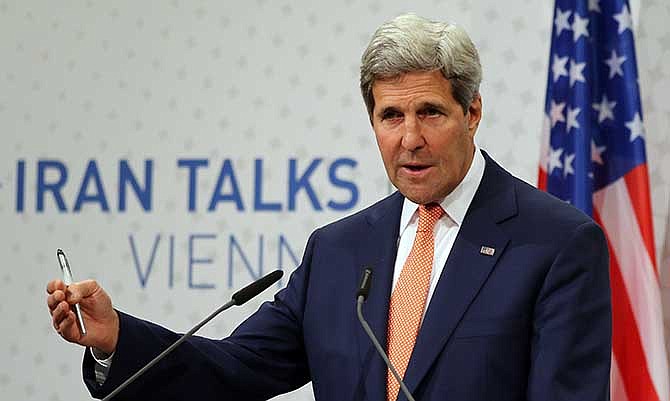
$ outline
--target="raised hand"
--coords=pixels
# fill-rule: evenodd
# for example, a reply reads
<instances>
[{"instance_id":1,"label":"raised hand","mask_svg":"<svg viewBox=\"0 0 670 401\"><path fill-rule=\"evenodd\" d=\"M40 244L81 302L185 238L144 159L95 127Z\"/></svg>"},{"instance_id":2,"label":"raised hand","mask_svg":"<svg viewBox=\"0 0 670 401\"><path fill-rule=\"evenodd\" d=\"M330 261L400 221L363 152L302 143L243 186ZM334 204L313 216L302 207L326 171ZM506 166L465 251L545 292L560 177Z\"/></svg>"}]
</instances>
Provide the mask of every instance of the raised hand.
<instances>
[{"instance_id":1,"label":"raised hand","mask_svg":"<svg viewBox=\"0 0 670 401\"><path fill-rule=\"evenodd\" d=\"M66 286L62 280L52 280L47 285L47 304L51 315L54 329L67 341L89 347L96 348L101 351L108 354L115 350L118 338L119 322L117 313L112 306L111 298L95 280L87 280ZM86 335L82 336L76 321L76 319L72 306L79 303L87 331Z\"/></svg>"}]
</instances>

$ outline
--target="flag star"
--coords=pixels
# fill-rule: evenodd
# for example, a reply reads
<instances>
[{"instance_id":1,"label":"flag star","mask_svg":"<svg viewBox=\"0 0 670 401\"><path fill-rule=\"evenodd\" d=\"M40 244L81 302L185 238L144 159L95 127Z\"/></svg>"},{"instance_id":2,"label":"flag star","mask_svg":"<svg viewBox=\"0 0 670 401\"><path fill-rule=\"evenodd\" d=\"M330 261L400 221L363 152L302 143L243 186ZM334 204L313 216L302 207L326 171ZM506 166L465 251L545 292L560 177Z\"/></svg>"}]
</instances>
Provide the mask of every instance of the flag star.
<instances>
[{"instance_id":1,"label":"flag star","mask_svg":"<svg viewBox=\"0 0 670 401\"><path fill-rule=\"evenodd\" d=\"M554 169L559 168L563 168L562 162L561 162L560 158L564 149L558 148L559 149L554 149L550 147L550 152L548 156L547 167L547 175L551 175Z\"/></svg>"},{"instance_id":2,"label":"flag star","mask_svg":"<svg viewBox=\"0 0 670 401\"><path fill-rule=\"evenodd\" d=\"M604 61L609 67L609 79L611 79L617 75L623 76L622 64L628 59L624 56L619 57L614 49L612 50L611 57Z\"/></svg>"},{"instance_id":3,"label":"flag star","mask_svg":"<svg viewBox=\"0 0 670 401\"><path fill-rule=\"evenodd\" d=\"M632 29L632 22L631 15L629 11L628 7L625 3L620 13L613 16L613 18L617 21L618 25L618 34L622 34L626 29Z\"/></svg>"},{"instance_id":4,"label":"flag star","mask_svg":"<svg viewBox=\"0 0 670 401\"><path fill-rule=\"evenodd\" d=\"M617 103L617 102L613 101L613 102L608 101L607 96L603 94L603 97L600 103L594 103L592 106L595 110L599 112L598 117L598 122L601 123L608 118L614 119L613 110Z\"/></svg>"},{"instance_id":5,"label":"flag star","mask_svg":"<svg viewBox=\"0 0 670 401\"><path fill-rule=\"evenodd\" d=\"M586 82L585 78L583 74L583 71L587 63L577 63L570 59L569 77L570 85L571 86L576 82Z\"/></svg>"},{"instance_id":6,"label":"flag star","mask_svg":"<svg viewBox=\"0 0 670 401\"><path fill-rule=\"evenodd\" d=\"M588 29L589 19L587 18L583 18L576 13L575 13L572 26L573 34L573 42L577 42L581 36L588 37L589 35Z\"/></svg>"},{"instance_id":7,"label":"flag star","mask_svg":"<svg viewBox=\"0 0 670 401\"><path fill-rule=\"evenodd\" d=\"M564 158L564 164L563 166L564 170L563 174L565 178L567 175L572 174L574 175L574 170L572 166L572 163L575 158L576 154L572 153L574 154L566 154Z\"/></svg>"},{"instance_id":8,"label":"flag star","mask_svg":"<svg viewBox=\"0 0 670 401\"><path fill-rule=\"evenodd\" d=\"M631 132L629 140L632 142L639 137L644 138L645 131L642 120L639 113L636 112L633 120L626 122L625 125Z\"/></svg>"},{"instance_id":9,"label":"flag star","mask_svg":"<svg viewBox=\"0 0 670 401\"><path fill-rule=\"evenodd\" d=\"M570 25L568 21L572 11L567 11L563 12L558 7L556 10L556 17L554 22L556 31L556 36L560 36L561 32L565 29L566 30L570 30Z\"/></svg>"},{"instance_id":10,"label":"flag star","mask_svg":"<svg viewBox=\"0 0 670 401\"><path fill-rule=\"evenodd\" d=\"M602 159L602 153L606 150L606 146L600 146L600 147L596 145L595 141L591 140L591 158L592 162L594 162L600 165L604 165L604 163Z\"/></svg>"},{"instance_id":11,"label":"flag star","mask_svg":"<svg viewBox=\"0 0 670 401\"><path fill-rule=\"evenodd\" d=\"M554 55L554 60L552 64L552 69L554 81L555 83L562 76L568 76L568 72L566 69L566 65L568 61L568 56L562 57L558 57L558 55Z\"/></svg>"},{"instance_id":12,"label":"flag star","mask_svg":"<svg viewBox=\"0 0 670 401\"><path fill-rule=\"evenodd\" d=\"M568 106L567 115L567 126L566 131L569 133L572 127L573 128L579 129L580 127L578 120L577 122L577 117L582 109L578 108L573 109L569 107Z\"/></svg>"},{"instance_id":13,"label":"flag star","mask_svg":"<svg viewBox=\"0 0 670 401\"><path fill-rule=\"evenodd\" d=\"M599 0L589 0L588 8L590 10L588 11L601 12L600 6L599 4Z\"/></svg>"},{"instance_id":14,"label":"flag star","mask_svg":"<svg viewBox=\"0 0 670 401\"><path fill-rule=\"evenodd\" d=\"M563 112L566 104L565 102L556 104L552 99L551 104L550 112L551 124L552 129L558 122L565 122L565 118Z\"/></svg>"}]
</instances>

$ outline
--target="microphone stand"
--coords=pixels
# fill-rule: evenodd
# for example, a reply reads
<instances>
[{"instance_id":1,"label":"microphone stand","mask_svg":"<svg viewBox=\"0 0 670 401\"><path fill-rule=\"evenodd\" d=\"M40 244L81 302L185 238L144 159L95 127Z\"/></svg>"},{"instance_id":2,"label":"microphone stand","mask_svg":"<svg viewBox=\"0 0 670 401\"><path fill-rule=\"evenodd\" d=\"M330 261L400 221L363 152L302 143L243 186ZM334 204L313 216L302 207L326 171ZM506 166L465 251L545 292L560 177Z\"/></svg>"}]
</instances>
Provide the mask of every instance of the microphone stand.
<instances>
[{"instance_id":1,"label":"microphone stand","mask_svg":"<svg viewBox=\"0 0 670 401\"><path fill-rule=\"evenodd\" d=\"M101 401L109 401L117 394L124 389L131 383L189 338L202 327L223 311L237 305L241 305L257 295L282 277L284 271L276 270L255 281L232 295L231 300L226 303L213 312L181 337L142 368L130 377L105 397Z\"/></svg>"},{"instance_id":2,"label":"microphone stand","mask_svg":"<svg viewBox=\"0 0 670 401\"><path fill-rule=\"evenodd\" d=\"M393 375L398 382L401 390L409 401L416 401L409 391L404 382L391 362L383 348L380 344L362 313L362 306L366 299L370 289L372 272L370 269L365 269L359 287L357 299L357 313L358 319L366 333L372 342L378 353L382 358Z\"/></svg>"},{"instance_id":3,"label":"microphone stand","mask_svg":"<svg viewBox=\"0 0 670 401\"><path fill-rule=\"evenodd\" d=\"M142 368L126 380L119 386L106 396L102 401L108 401L143 374L161 360L178 346L193 335L197 331L220 313L235 305L235 300L231 300L212 313L186 333Z\"/></svg>"}]
</instances>

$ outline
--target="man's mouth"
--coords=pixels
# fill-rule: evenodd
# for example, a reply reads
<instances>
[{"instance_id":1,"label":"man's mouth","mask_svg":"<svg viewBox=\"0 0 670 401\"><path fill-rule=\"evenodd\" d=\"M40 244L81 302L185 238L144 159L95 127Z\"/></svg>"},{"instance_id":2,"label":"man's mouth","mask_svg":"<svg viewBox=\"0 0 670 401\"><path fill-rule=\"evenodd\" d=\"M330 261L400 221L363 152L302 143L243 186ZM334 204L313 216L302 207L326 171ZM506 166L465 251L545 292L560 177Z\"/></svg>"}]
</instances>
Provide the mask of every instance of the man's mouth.
<instances>
[{"instance_id":1,"label":"man's mouth","mask_svg":"<svg viewBox=\"0 0 670 401\"><path fill-rule=\"evenodd\" d=\"M421 164L417 164L411 163L413 164L406 164L402 165L402 167L406 172L411 173L420 173L430 168L430 165Z\"/></svg>"}]
</instances>

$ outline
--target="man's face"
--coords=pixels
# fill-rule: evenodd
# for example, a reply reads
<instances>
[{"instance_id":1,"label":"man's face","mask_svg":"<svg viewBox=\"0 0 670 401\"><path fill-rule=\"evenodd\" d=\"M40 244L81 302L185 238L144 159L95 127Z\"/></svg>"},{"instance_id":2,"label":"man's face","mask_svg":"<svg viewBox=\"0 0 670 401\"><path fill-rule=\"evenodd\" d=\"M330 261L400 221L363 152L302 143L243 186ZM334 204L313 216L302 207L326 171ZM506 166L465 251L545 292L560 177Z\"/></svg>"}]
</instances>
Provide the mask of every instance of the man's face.
<instances>
[{"instance_id":1,"label":"man's face","mask_svg":"<svg viewBox=\"0 0 670 401\"><path fill-rule=\"evenodd\" d=\"M419 204L441 201L461 182L468 170L474 155L474 135L481 117L482 108L480 95L476 96L466 114L452 95L451 83L439 71L407 73L392 79L375 81L372 88L375 104L372 117L373 128L387 173L391 181L405 197Z\"/></svg>"}]
</instances>

